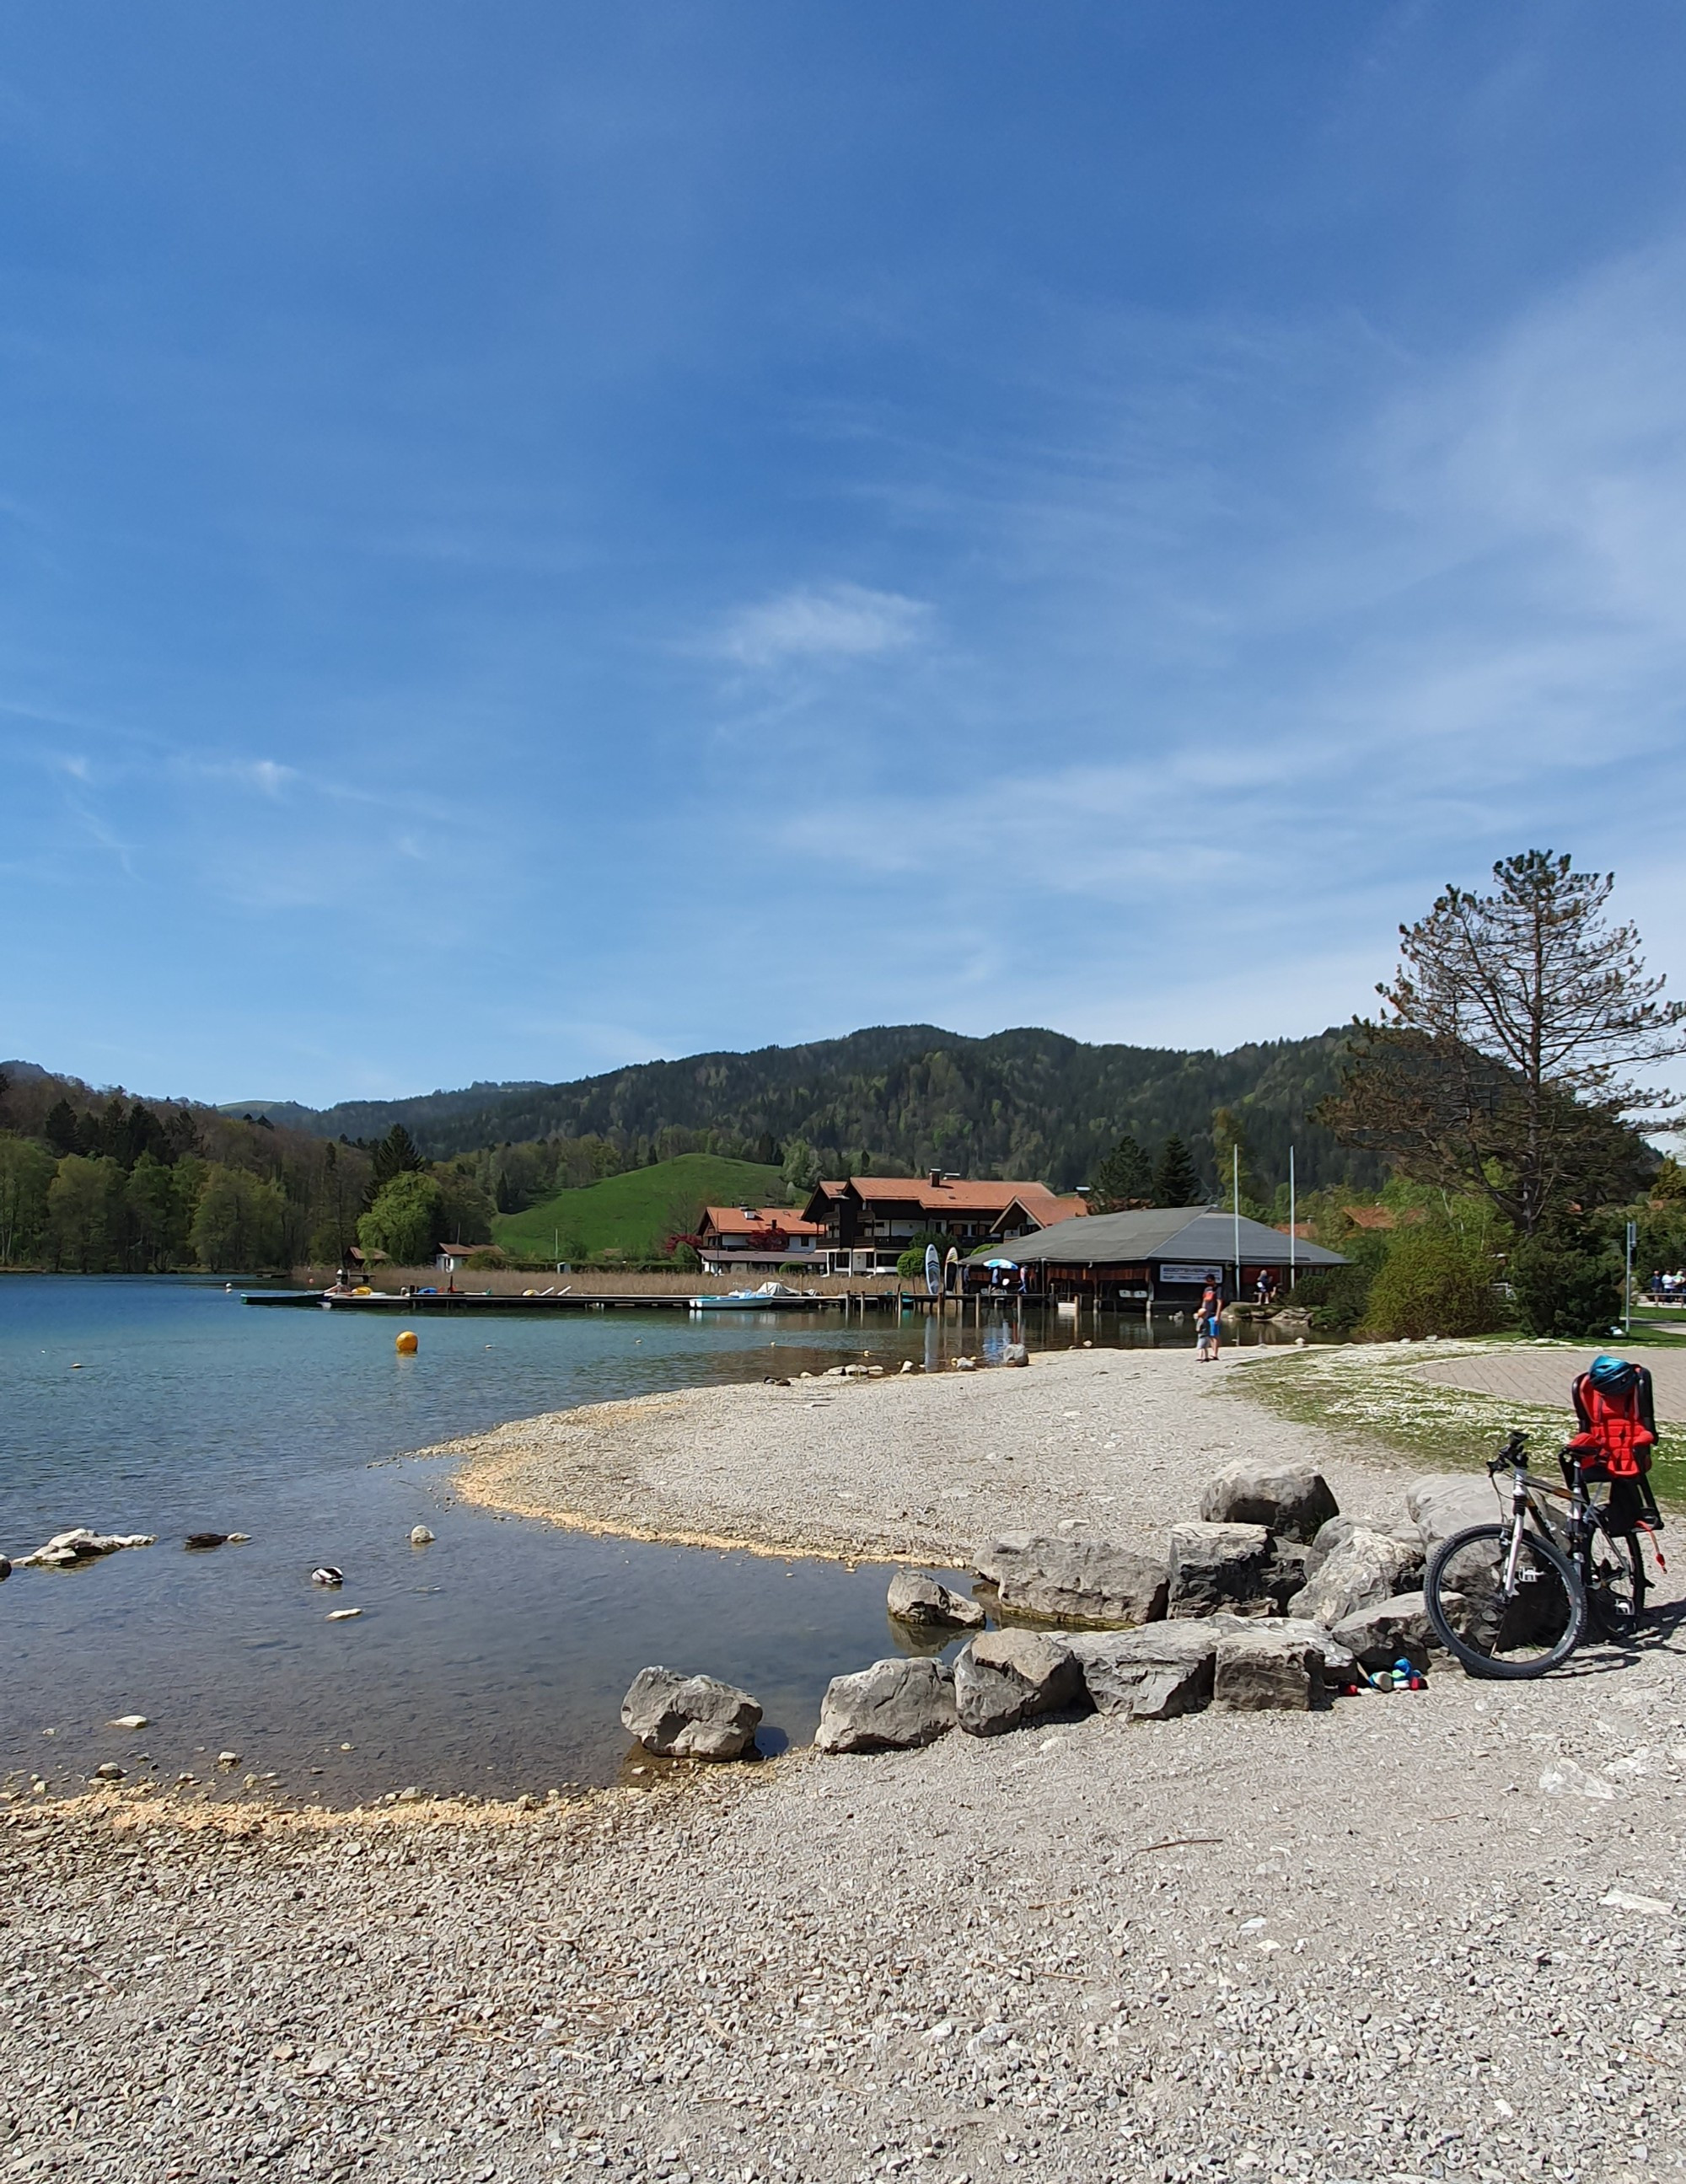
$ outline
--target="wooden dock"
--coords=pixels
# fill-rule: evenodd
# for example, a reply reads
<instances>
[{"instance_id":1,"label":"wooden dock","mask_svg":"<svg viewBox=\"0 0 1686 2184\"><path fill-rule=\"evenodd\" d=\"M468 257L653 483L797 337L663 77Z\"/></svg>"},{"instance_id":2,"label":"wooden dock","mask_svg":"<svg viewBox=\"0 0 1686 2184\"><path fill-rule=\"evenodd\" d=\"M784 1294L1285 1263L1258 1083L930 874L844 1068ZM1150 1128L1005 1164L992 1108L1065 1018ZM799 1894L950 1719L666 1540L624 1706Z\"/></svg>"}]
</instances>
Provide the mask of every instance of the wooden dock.
<instances>
[{"instance_id":1,"label":"wooden dock","mask_svg":"<svg viewBox=\"0 0 1686 2184\"><path fill-rule=\"evenodd\" d=\"M433 1315L444 1314L500 1315L613 1310L690 1310L692 1295L576 1293L522 1295L491 1295L449 1290L405 1295L382 1292L330 1296L317 1290L280 1292L246 1292L245 1304L268 1308L318 1309L366 1314ZM900 1308L904 1298L895 1293L846 1292L770 1297L743 1309L745 1316L756 1312L812 1312L837 1309L863 1313L869 1308Z\"/></svg>"}]
</instances>

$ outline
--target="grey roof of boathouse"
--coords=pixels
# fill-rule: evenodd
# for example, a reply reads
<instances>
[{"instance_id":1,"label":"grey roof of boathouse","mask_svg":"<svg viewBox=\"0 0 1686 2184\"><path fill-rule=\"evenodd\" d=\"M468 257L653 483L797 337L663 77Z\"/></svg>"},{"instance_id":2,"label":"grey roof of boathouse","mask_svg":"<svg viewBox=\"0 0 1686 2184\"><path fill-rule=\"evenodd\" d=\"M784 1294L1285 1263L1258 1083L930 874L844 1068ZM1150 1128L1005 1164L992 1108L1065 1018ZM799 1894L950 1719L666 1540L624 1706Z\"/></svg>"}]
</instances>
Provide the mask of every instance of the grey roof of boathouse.
<instances>
[{"instance_id":1,"label":"grey roof of boathouse","mask_svg":"<svg viewBox=\"0 0 1686 2184\"><path fill-rule=\"evenodd\" d=\"M1203 1206L1173 1208L1147 1208L1070 1218L1008 1244L992 1243L970 1254L973 1263L996 1256L1020 1263L1087 1265L1167 1261L1199 1265L1231 1264L1237 1256L1236 1217L1219 1206ZM1239 1220L1240 1257L1245 1264L1287 1266L1292 1261L1301 1268L1348 1264L1343 1256L1244 1216Z\"/></svg>"}]
</instances>

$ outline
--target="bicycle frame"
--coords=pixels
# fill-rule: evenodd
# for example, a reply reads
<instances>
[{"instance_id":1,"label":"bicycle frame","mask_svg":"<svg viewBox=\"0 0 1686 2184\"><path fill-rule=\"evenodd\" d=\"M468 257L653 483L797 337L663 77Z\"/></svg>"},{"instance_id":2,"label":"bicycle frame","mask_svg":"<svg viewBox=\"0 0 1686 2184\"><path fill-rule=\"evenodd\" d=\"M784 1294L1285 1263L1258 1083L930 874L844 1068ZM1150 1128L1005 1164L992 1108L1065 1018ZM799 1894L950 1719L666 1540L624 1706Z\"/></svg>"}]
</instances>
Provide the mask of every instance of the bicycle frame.
<instances>
[{"instance_id":1,"label":"bicycle frame","mask_svg":"<svg viewBox=\"0 0 1686 2184\"><path fill-rule=\"evenodd\" d=\"M1597 1503L1588 1491L1578 1462L1573 1467L1573 1485L1564 1485L1528 1472L1525 1451L1512 1457L1511 1535L1506 1567L1506 1593L1514 1593L1525 1519L1532 1517L1544 1536L1578 1563L1583 1546L1594 1530L1605 1529ZM1567 1505L1561 1515L1549 1506L1554 1502Z\"/></svg>"}]
</instances>

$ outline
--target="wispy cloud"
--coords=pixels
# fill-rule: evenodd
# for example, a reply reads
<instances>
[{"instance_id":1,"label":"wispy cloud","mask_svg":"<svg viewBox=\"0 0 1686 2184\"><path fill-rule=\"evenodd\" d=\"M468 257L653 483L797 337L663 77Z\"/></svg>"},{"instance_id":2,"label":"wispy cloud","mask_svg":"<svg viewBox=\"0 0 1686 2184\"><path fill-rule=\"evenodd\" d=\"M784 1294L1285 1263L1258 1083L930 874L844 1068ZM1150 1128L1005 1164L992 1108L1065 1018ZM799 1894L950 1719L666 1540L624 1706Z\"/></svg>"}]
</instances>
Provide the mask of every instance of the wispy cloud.
<instances>
[{"instance_id":1,"label":"wispy cloud","mask_svg":"<svg viewBox=\"0 0 1686 2184\"><path fill-rule=\"evenodd\" d=\"M729 619L709 649L717 655L751 669L765 670L789 664L863 660L908 651L926 636L934 621L930 604L898 593L874 590L848 582L795 588L738 611Z\"/></svg>"},{"instance_id":2,"label":"wispy cloud","mask_svg":"<svg viewBox=\"0 0 1686 2184\"><path fill-rule=\"evenodd\" d=\"M1540 298L1460 355L1432 362L1389 354L1346 326L1251 343L1259 369L1234 378L1221 420L1201 421L1188 390L1221 375L1202 355L1236 354L1234 332L1190 325L1171 391L1189 492L1153 462L1171 437L1137 386L1126 404L1086 399L1065 446L897 454L899 472L993 577L969 599L935 719L968 730L946 745L899 739L887 697L876 739L869 708L847 701L851 769L829 784L823 815L790 811L783 837L803 872L850 894L851 930L899 932L909 889L941 903L957 948L941 978L959 995L963 942L980 892L1069 939L1080 962L1062 1020L1116 1035L1149 1010L1162 1034L1227 1039L1309 1028L1363 1005L1392 950L1393 924L1448 878L1478 881L1493 857L1533 842L1616 866L1641 916L1686 814L1682 692L1686 678L1686 245L1624 257ZM1270 974L1165 984L1147 958L1183 946L1190 920L1206 922L1214 943L1271 949ZM985 955L994 992L1060 985L1007 940ZM1686 971L1686 950L1661 914L1648 935L1657 967ZM1222 504L1201 490L1203 432L1225 443Z\"/></svg>"},{"instance_id":3,"label":"wispy cloud","mask_svg":"<svg viewBox=\"0 0 1686 2184\"><path fill-rule=\"evenodd\" d=\"M302 779L298 768L265 758L254 760L188 760L188 769L206 779L225 781L254 789L269 799L278 799L290 785Z\"/></svg>"}]
</instances>

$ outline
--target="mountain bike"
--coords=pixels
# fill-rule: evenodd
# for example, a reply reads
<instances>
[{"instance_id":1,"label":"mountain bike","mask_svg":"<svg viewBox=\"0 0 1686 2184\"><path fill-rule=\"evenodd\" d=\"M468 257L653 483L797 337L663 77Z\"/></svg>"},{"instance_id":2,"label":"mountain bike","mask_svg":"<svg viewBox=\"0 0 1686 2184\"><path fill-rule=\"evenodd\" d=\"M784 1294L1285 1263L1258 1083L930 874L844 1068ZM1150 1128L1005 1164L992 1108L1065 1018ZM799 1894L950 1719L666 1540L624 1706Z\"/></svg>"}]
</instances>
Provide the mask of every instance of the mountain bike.
<instances>
[{"instance_id":1,"label":"mountain bike","mask_svg":"<svg viewBox=\"0 0 1686 2184\"><path fill-rule=\"evenodd\" d=\"M1512 1472L1510 1513L1502 1522L1465 1529L1447 1538L1429 1560L1424 1585L1426 1612L1438 1636L1471 1674L1494 1679L1537 1678L1561 1665L1581 1643L1589 1624L1607 1638L1622 1641L1632 1635L1643 1613L1647 1584L1638 1532L1615 1525L1606 1503L1595 1497L1576 1451L1563 1451L1566 1485L1529 1474L1525 1433L1513 1432L1487 1468L1493 1478L1508 1468Z\"/></svg>"}]
</instances>

